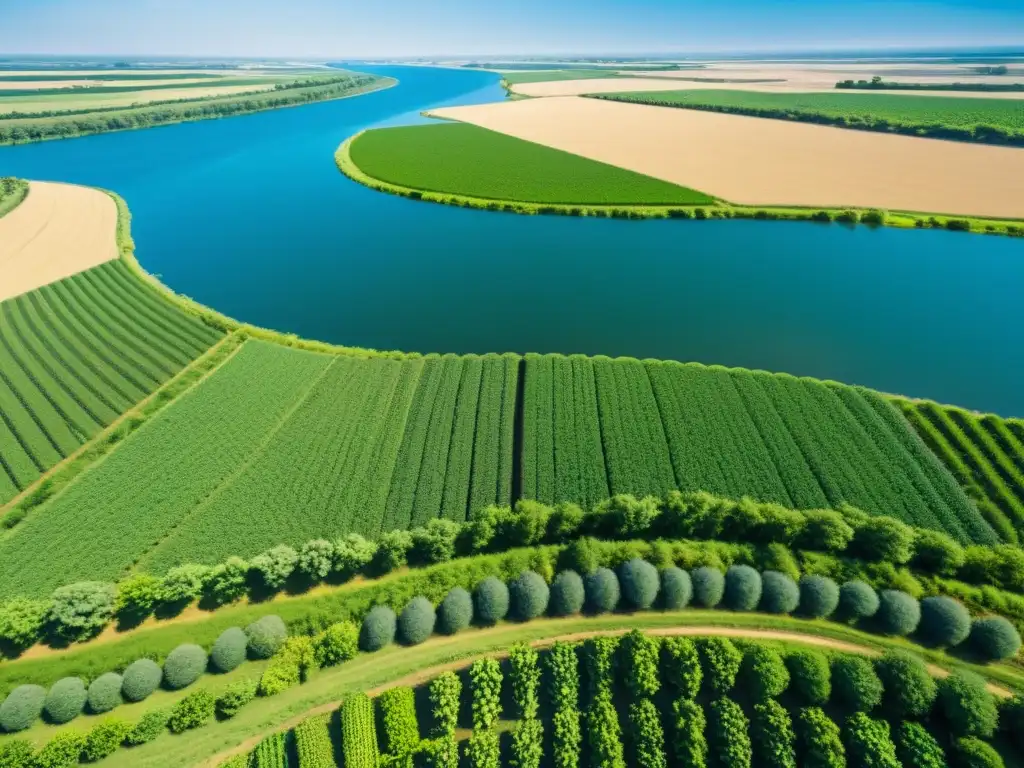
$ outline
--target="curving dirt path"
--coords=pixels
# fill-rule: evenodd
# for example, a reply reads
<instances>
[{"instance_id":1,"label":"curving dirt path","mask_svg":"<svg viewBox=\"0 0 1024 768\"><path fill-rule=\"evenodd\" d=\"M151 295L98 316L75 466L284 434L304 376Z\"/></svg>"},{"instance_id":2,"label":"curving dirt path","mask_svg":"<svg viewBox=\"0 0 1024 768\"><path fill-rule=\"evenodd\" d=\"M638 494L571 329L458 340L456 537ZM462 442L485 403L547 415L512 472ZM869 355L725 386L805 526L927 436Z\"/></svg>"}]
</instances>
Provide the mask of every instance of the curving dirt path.
<instances>
[{"instance_id":1,"label":"curving dirt path","mask_svg":"<svg viewBox=\"0 0 1024 768\"><path fill-rule=\"evenodd\" d=\"M99 190L75 185L33 181L23 202L0 220L0 302L70 276L118 257L116 242L117 209L113 199Z\"/></svg>"},{"instance_id":2,"label":"curving dirt path","mask_svg":"<svg viewBox=\"0 0 1024 768\"><path fill-rule=\"evenodd\" d=\"M869 656L882 655L875 649L822 636L779 630L765 630L707 625L644 629L644 633L659 636L715 636L742 639L776 640ZM427 668L366 691L372 698L394 687L421 685L445 672L463 669L482 657L503 658L508 652L489 652L466 657L452 662ZM533 648L546 648L557 642L575 642L598 636L614 636L626 634L628 629L616 629L573 633L544 638L530 643ZM267 734L263 733L210 758L201 765L205 768L215 768L232 756L252 750ZM281 724L277 731L287 731L310 717L327 713L338 707L338 702L332 702L311 709ZM990 692L1002 698L1009 698L1014 694L1008 689L990 682L987 687ZM929 663L926 667L933 676L941 678L949 675L948 669Z\"/></svg>"}]
</instances>

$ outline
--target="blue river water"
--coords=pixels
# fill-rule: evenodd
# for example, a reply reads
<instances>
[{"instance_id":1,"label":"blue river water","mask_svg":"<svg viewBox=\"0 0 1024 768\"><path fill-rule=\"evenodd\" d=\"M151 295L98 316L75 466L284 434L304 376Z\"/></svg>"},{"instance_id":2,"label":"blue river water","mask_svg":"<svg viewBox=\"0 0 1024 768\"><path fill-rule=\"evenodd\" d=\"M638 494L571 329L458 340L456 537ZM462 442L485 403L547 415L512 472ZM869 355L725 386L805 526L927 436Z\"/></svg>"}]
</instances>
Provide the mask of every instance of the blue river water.
<instances>
[{"instance_id":1,"label":"blue river water","mask_svg":"<svg viewBox=\"0 0 1024 768\"><path fill-rule=\"evenodd\" d=\"M954 233L759 221L637 221L515 215L452 208L378 193L345 179L334 166L333 152L343 139L364 128L420 120L418 111L440 105L488 102L503 96L492 73L411 67L359 67L399 78L399 86L367 96L232 118L0 149L0 174L83 183L118 190L131 206L139 261L174 289L243 321L326 341L384 349L449 352L526 351L622 355L690 360L829 378L1014 416L1024 416L1024 240Z\"/></svg>"}]
</instances>

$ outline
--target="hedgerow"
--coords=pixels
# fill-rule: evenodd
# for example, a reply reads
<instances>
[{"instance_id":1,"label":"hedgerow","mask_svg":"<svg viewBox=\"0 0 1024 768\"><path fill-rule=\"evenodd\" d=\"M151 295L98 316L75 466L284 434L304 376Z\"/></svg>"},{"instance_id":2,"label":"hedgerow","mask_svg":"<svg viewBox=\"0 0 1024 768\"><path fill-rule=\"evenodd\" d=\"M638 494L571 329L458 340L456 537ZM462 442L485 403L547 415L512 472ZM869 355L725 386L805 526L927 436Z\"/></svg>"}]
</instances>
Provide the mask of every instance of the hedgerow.
<instances>
[{"instance_id":1,"label":"hedgerow","mask_svg":"<svg viewBox=\"0 0 1024 768\"><path fill-rule=\"evenodd\" d=\"M998 721L998 711L993 697L986 689L984 680L972 674L957 671L952 673L938 683L938 705L954 737L962 737L973 736L989 738L994 734Z\"/></svg>"},{"instance_id":2,"label":"hedgerow","mask_svg":"<svg viewBox=\"0 0 1024 768\"><path fill-rule=\"evenodd\" d=\"M706 736L706 720L703 707L687 697L673 700L672 711L672 750L677 764L682 768L705 768L709 751Z\"/></svg>"},{"instance_id":3,"label":"hedgerow","mask_svg":"<svg viewBox=\"0 0 1024 768\"><path fill-rule=\"evenodd\" d=\"M39 685L23 684L14 689L4 700L0 707L0 729L8 733L24 730L31 726L41 715L46 701L47 691Z\"/></svg>"},{"instance_id":4,"label":"hedgerow","mask_svg":"<svg viewBox=\"0 0 1024 768\"><path fill-rule=\"evenodd\" d=\"M408 645L415 645L423 642L433 634L436 621L436 613L432 604L425 597L419 596L410 601L402 611L397 620L397 630L398 636L402 642Z\"/></svg>"},{"instance_id":5,"label":"hedgerow","mask_svg":"<svg viewBox=\"0 0 1024 768\"><path fill-rule=\"evenodd\" d=\"M474 615L477 621L484 625L492 625L506 616L509 610L510 599L508 587L500 579L493 577L488 577L477 586L474 596Z\"/></svg>"},{"instance_id":6,"label":"hedgerow","mask_svg":"<svg viewBox=\"0 0 1024 768\"><path fill-rule=\"evenodd\" d=\"M586 713L587 723L586 731L592 768L625 768L622 732L610 692L601 689L592 699Z\"/></svg>"},{"instance_id":7,"label":"hedgerow","mask_svg":"<svg viewBox=\"0 0 1024 768\"><path fill-rule=\"evenodd\" d=\"M416 715L414 693L412 688L402 686L389 689L376 697L376 704L379 714L380 732L383 738L384 750L387 754L401 759L411 754L418 746L420 742L419 726Z\"/></svg>"},{"instance_id":8,"label":"hedgerow","mask_svg":"<svg viewBox=\"0 0 1024 768\"><path fill-rule=\"evenodd\" d=\"M936 739L918 722L903 722L899 724L895 740L896 744L896 754L901 765L905 768L947 768L947 764L944 751Z\"/></svg>"},{"instance_id":9,"label":"hedgerow","mask_svg":"<svg viewBox=\"0 0 1024 768\"><path fill-rule=\"evenodd\" d=\"M882 720L874 720L863 712L856 712L847 719L844 729L844 737L848 753L853 764L875 768L902 768L896 756L896 749L890 736L890 728L888 723Z\"/></svg>"},{"instance_id":10,"label":"hedgerow","mask_svg":"<svg viewBox=\"0 0 1024 768\"><path fill-rule=\"evenodd\" d=\"M789 712L775 700L769 699L754 703L750 729L755 764L769 768L796 768L795 744L796 740L791 718Z\"/></svg>"},{"instance_id":11,"label":"hedgerow","mask_svg":"<svg viewBox=\"0 0 1024 768\"><path fill-rule=\"evenodd\" d=\"M1003 768L1004 761L997 751L989 744L975 737L965 737L956 740L953 746L953 751L957 764L965 768Z\"/></svg>"},{"instance_id":12,"label":"hedgerow","mask_svg":"<svg viewBox=\"0 0 1024 768\"><path fill-rule=\"evenodd\" d=\"M987 617L975 620L972 624L969 637L970 644L973 649L982 659L992 661L1009 659L1016 655L1021 646L1021 637L1016 628L1003 617Z\"/></svg>"},{"instance_id":13,"label":"hedgerow","mask_svg":"<svg viewBox=\"0 0 1024 768\"><path fill-rule=\"evenodd\" d=\"M279 616L267 615L250 624L244 629L248 639L248 654L255 659L267 659L274 655L288 637L287 628Z\"/></svg>"},{"instance_id":14,"label":"hedgerow","mask_svg":"<svg viewBox=\"0 0 1024 768\"><path fill-rule=\"evenodd\" d=\"M650 698L642 698L629 705L628 715L633 755L632 764L652 768L665 768L667 764L665 752L665 738L658 709Z\"/></svg>"},{"instance_id":15,"label":"hedgerow","mask_svg":"<svg viewBox=\"0 0 1024 768\"><path fill-rule=\"evenodd\" d=\"M314 641L314 652L317 666L322 668L336 665L355 657L358 651L359 637L359 628L354 623L346 621L333 624L317 636Z\"/></svg>"},{"instance_id":16,"label":"hedgerow","mask_svg":"<svg viewBox=\"0 0 1024 768\"><path fill-rule=\"evenodd\" d=\"M91 713L100 714L107 712L122 704L123 700L121 691L123 680L121 676L116 673L108 672L95 679L89 686L87 696L88 706ZM203 657L203 669L205 669L205 651Z\"/></svg>"},{"instance_id":17,"label":"hedgerow","mask_svg":"<svg viewBox=\"0 0 1024 768\"><path fill-rule=\"evenodd\" d=\"M725 607L735 611L751 611L756 609L761 598L763 586L761 574L751 567L744 565L734 565L727 570L725 578L725 588L723 600Z\"/></svg>"},{"instance_id":18,"label":"hedgerow","mask_svg":"<svg viewBox=\"0 0 1024 768\"><path fill-rule=\"evenodd\" d=\"M749 722L738 704L729 698L721 697L712 701L708 708L709 713L708 722L709 745L719 765L725 768L750 768L752 761L752 748L749 732Z\"/></svg>"},{"instance_id":19,"label":"hedgerow","mask_svg":"<svg viewBox=\"0 0 1024 768\"><path fill-rule=\"evenodd\" d=\"M469 672L472 696L473 733L467 746L467 754L474 768L499 768L499 739L494 727L501 713L501 695L502 675L499 664L493 659L488 658L476 661L471 666Z\"/></svg>"},{"instance_id":20,"label":"hedgerow","mask_svg":"<svg viewBox=\"0 0 1024 768\"><path fill-rule=\"evenodd\" d=\"M775 571L765 571L762 575L762 592L760 602L758 607L761 611L778 614L786 614L793 613L797 608L800 601L800 590L796 583L788 575Z\"/></svg>"},{"instance_id":21,"label":"hedgerow","mask_svg":"<svg viewBox=\"0 0 1024 768\"><path fill-rule=\"evenodd\" d=\"M661 642L663 665L665 672L665 680L677 696L686 699L695 699L699 693L703 679L703 672L699 653L692 639L684 637L665 637Z\"/></svg>"},{"instance_id":22,"label":"hedgerow","mask_svg":"<svg viewBox=\"0 0 1024 768\"><path fill-rule=\"evenodd\" d=\"M594 613L602 613L612 611L618 606L621 593L618 579L613 570L606 568L599 568L585 577L586 606L588 610Z\"/></svg>"},{"instance_id":23,"label":"hedgerow","mask_svg":"<svg viewBox=\"0 0 1024 768\"><path fill-rule=\"evenodd\" d=\"M803 765L809 768L845 768L846 764L845 752L839 727L818 707L806 707L799 711L797 731Z\"/></svg>"},{"instance_id":24,"label":"hedgerow","mask_svg":"<svg viewBox=\"0 0 1024 768\"><path fill-rule=\"evenodd\" d=\"M432 735L437 745L434 751L434 760L437 768L458 768L458 746L454 736L457 727L462 687L461 679L454 672L444 672L429 684L429 696L432 707L432 713L434 724Z\"/></svg>"},{"instance_id":25,"label":"hedgerow","mask_svg":"<svg viewBox=\"0 0 1024 768\"><path fill-rule=\"evenodd\" d=\"M695 604L705 608L715 608L723 599L725 588L725 579L720 570L707 566L703 566L694 570L691 575L693 591L693 600Z\"/></svg>"},{"instance_id":26,"label":"hedgerow","mask_svg":"<svg viewBox=\"0 0 1024 768\"><path fill-rule=\"evenodd\" d=\"M653 606L660 588L660 581L657 569L649 563L639 558L634 558L622 565L619 570L619 579L622 598L628 608L638 610L644 610Z\"/></svg>"},{"instance_id":27,"label":"hedgerow","mask_svg":"<svg viewBox=\"0 0 1024 768\"><path fill-rule=\"evenodd\" d=\"M969 611L959 602L948 597L940 596L933 596L922 599L920 603L920 621L918 629L919 634L927 643L942 647L954 647L966 640L971 630L971 619Z\"/></svg>"},{"instance_id":28,"label":"hedgerow","mask_svg":"<svg viewBox=\"0 0 1024 768\"><path fill-rule=\"evenodd\" d=\"M757 700L779 697L788 687L790 682L790 674L781 655L773 649L762 645L753 645L744 652L740 674L742 689L750 693Z\"/></svg>"},{"instance_id":29,"label":"hedgerow","mask_svg":"<svg viewBox=\"0 0 1024 768\"><path fill-rule=\"evenodd\" d=\"M78 765L82 758L86 740L86 735L76 731L63 731L58 733L40 749L24 764L26 768L71 768Z\"/></svg>"},{"instance_id":30,"label":"hedgerow","mask_svg":"<svg viewBox=\"0 0 1024 768\"><path fill-rule=\"evenodd\" d=\"M695 641L701 660L705 684L713 694L721 695L729 692L733 688L743 660L743 655L729 639L720 637L704 637Z\"/></svg>"},{"instance_id":31,"label":"hedgerow","mask_svg":"<svg viewBox=\"0 0 1024 768\"><path fill-rule=\"evenodd\" d=\"M828 659L820 652L808 650L800 650L787 653L785 661L790 674L790 688L804 704L818 706L825 704L830 700L832 688L831 681L831 671Z\"/></svg>"},{"instance_id":32,"label":"hedgerow","mask_svg":"<svg viewBox=\"0 0 1024 768\"><path fill-rule=\"evenodd\" d=\"M621 639L618 648L619 657L618 668L624 672L625 685L631 697L635 699L654 696L660 689L659 660L660 642L657 637L633 629Z\"/></svg>"},{"instance_id":33,"label":"hedgerow","mask_svg":"<svg viewBox=\"0 0 1024 768\"><path fill-rule=\"evenodd\" d=\"M333 741L329 729L330 714L306 719L294 729L296 751L299 763L302 768L335 768L338 764Z\"/></svg>"},{"instance_id":34,"label":"hedgerow","mask_svg":"<svg viewBox=\"0 0 1024 768\"><path fill-rule=\"evenodd\" d=\"M931 710L937 695L937 684L921 659L906 653L889 651L875 662L875 668L884 690L883 701L886 713L896 720L917 719L925 717Z\"/></svg>"},{"instance_id":35,"label":"hedgerow","mask_svg":"<svg viewBox=\"0 0 1024 768\"><path fill-rule=\"evenodd\" d=\"M365 693L358 693L347 697L341 708L341 722L343 762L347 768L379 768L379 756L374 716L373 702Z\"/></svg>"},{"instance_id":36,"label":"hedgerow","mask_svg":"<svg viewBox=\"0 0 1024 768\"><path fill-rule=\"evenodd\" d=\"M827 577L818 575L805 575L799 581L799 613L812 618L825 618L831 616L838 608L840 599L839 588L835 581Z\"/></svg>"},{"instance_id":37,"label":"hedgerow","mask_svg":"<svg viewBox=\"0 0 1024 768\"><path fill-rule=\"evenodd\" d=\"M869 712L881 703L883 692L882 684L871 663L863 658L851 655L843 655L835 658L831 665L833 698L852 712Z\"/></svg>"},{"instance_id":38,"label":"hedgerow","mask_svg":"<svg viewBox=\"0 0 1024 768\"><path fill-rule=\"evenodd\" d=\"M169 709L148 710L130 729L125 738L125 744L129 746L136 746L150 742L166 731L168 722L171 714Z\"/></svg>"},{"instance_id":39,"label":"hedgerow","mask_svg":"<svg viewBox=\"0 0 1024 768\"><path fill-rule=\"evenodd\" d=\"M217 716L222 719L229 719L235 716L241 709L255 698L259 686L255 680L245 679L233 683L222 691L216 698L215 707Z\"/></svg>"},{"instance_id":40,"label":"hedgerow","mask_svg":"<svg viewBox=\"0 0 1024 768\"><path fill-rule=\"evenodd\" d=\"M881 592L879 596L879 607L874 619L880 631L888 635L905 636L911 634L917 628L921 618L921 611L919 602L912 596L902 591L889 589Z\"/></svg>"},{"instance_id":41,"label":"hedgerow","mask_svg":"<svg viewBox=\"0 0 1024 768\"><path fill-rule=\"evenodd\" d=\"M513 617L520 621L529 621L543 614L548 606L550 594L548 585L540 575L532 571L525 571L516 579L509 586L510 612Z\"/></svg>"},{"instance_id":42,"label":"hedgerow","mask_svg":"<svg viewBox=\"0 0 1024 768\"><path fill-rule=\"evenodd\" d=\"M122 694L127 701L136 702L144 700L158 688L163 678L163 670L157 663L149 659L143 658L132 663L125 669L122 680Z\"/></svg>"},{"instance_id":43,"label":"hedgerow","mask_svg":"<svg viewBox=\"0 0 1024 768\"><path fill-rule=\"evenodd\" d=\"M555 768L579 768L582 737L580 726L579 698L580 686L578 660L573 646L563 642L556 642L545 658L546 668L550 683L548 688L552 713L551 722L552 744L552 761Z\"/></svg>"},{"instance_id":44,"label":"hedgerow","mask_svg":"<svg viewBox=\"0 0 1024 768\"><path fill-rule=\"evenodd\" d=\"M870 585L860 581L845 582L840 588L838 614L844 620L853 622L872 617L878 612L880 603L878 595Z\"/></svg>"},{"instance_id":45,"label":"hedgerow","mask_svg":"<svg viewBox=\"0 0 1024 768\"><path fill-rule=\"evenodd\" d=\"M58 588L52 593L49 617L55 633L66 640L75 641L88 638L100 632L111 620L114 613L116 591L114 585L97 582L82 582Z\"/></svg>"},{"instance_id":46,"label":"hedgerow","mask_svg":"<svg viewBox=\"0 0 1024 768\"><path fill-rule=\"evenodd\" d=\"M167 727L173 733L180 733L203 726L212 721L216 710L216 700L212 693L204 689L197 689L178 701L171 709Z\"/></svg>"}]
</instances>

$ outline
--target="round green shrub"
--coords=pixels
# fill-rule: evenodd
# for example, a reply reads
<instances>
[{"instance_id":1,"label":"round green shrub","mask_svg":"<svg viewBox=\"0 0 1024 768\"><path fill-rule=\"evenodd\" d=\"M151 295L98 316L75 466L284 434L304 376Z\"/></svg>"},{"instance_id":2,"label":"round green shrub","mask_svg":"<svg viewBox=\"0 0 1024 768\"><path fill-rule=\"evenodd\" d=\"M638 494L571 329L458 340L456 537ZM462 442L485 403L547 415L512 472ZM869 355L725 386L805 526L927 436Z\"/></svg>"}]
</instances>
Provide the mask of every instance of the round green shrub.
<instances>
[{"instance_id":1,"label":"round green shrub","mask_svg":"<svg viewBox=\"0 0 1024 768\"><path fill-rule=\"evenodd\" d=\"M248 655L254 659L268 659L275 654L288 637L287 628L282 619L275 615L267 615L248 625L245 630L248 640Z\"/></svg>"},{"instance_id":2,"label":"round green shrub","mask_svg":"<svg viewBox=\"0 0 1024 768\"><path fill-rule=\"evenodd\" d=\"M533 571L525 571L510 584L509 590L511 607L511 613L518 621L529 621L542 615L547 609L550 597L550 590L544 579L537 573Z\"/></svg>"},{"instance_id":3,"label":"round green shrub","mask_svg":"<svg viewBox=\"0 0 1024 768\"><path fill-rule=\"evenodd\" d=\"M120 674L109 672L98 677L89 685L87 697L89 711L93 714L100 714L105 713L121 705L124 701L121 692L123 680Z\"/></svg>"},{"instance_id":4,"label":"round green shrub","mask_svg":"<svg viewBox=\"0 0 1024 768\"><path fill-rule=\"evenodd\" d=\"M914 632L920 622L921 616L920 602L904 591L888 589L881 592L879 596L879 607L874 619L879 630L883 633L896 636L905 636Z\"/></svg>"},{"instance_id":5,"label":"round green shrub","mask_svg":"<svg viewBox=\"0 0 1024 768\"><path fill-rule=\"evenodd\" d=\"M199 645L189 644L182 644L172 650L165 660L163 669L164 675L163 681L165 686L172 690L177 690L187 687L197 680L207 669L208 660L206 652Z\"/></svg>"},{"instance_id":6,"label":"round green shrub","mask_svg":"<svg viewBox=\"0 0 1024 768\"><path fill-rule=\"evenodd\" d=\"M163 670L157 663L150 659L144 658L135 661L125 669L122 680L122 694L127 701L136 702L144 700L160 686L163 676Z\"/></svg>"},{"instance_id":7,"label":"round green shrub","mask_svg":"<svg viewBox=\"0 0 1024 768\"><path fill-rule=\"evenodd\" d=\"M782 656L775 650L765 646L755 645L747 650L744 656L740 674L743 690L747 691L756 699L776 698L786 690L790 683L790 675Z\"/></svg>"},{"instance_id":8,"label":"round green shrub","mask_svg":"<svg viewBox=\"0 0 1024 768\"><path fill-rule=\"evenodd\" d=\"M762 592L762 581L761 576L754 568L744 565L733 565L727 571L725 577L725 590L723 600L725 607L735 611L751 611L756 609L760 600Z\"/></svg>"},{"instance_id":9,"label":"round green shrub","mask_svg":"<svg viewBox=\"0 0 1024 768\"><path fill-rule=\"evenodd\" d=\"M800 601L800 590L796 583L787 575L777 571L768 570L762 574L762 592L759 607L761 611L776 614L790 614L796 610Z\"/></svg>"},{"instance_id":10,"label":"round green shrub","mask_svg":"<svg viewBox=\"0 0 1024 768\"><path fill-rule=\"evenodd\" d=\"M925 717L931 710L937 695L937 684L924 663L918 657L905 653L889 651L876 661L875 666L876 672L882 682L884 691L883 700L886 711L896 720L917 719Z\"/></svg>"},{"instance_id":11,"label":"round green shrub","mask_svg":"<svg viewBox=\"0 0 1024 768\"><path fill-rule=\"evenodd\" d=\"M660 594L662 607L666 610L680 610L688 606L693 596L693 586L689 573L677 567L669 567L661 570L661 585Z\"/></svg>"},{"instance_id":12,"label":"round green shrub","mask_svg":"<svg viewBox=\"0 0 1024 768\"><path fill-rule=\"evenodd\" d=\"M693 602L698 606L706 608L715 608L722 600L725 589L725 578L719 569L708 566L702 566L692 571L691 576L693 591Z\"/></svg>"},{"instance_id":13,"label":"round green shrub","mask_svg":"<svg viewBox=\"0 0 1024 768\"><path fill-rule=\"evenodd\" d=\"M17 687L6 697L0 707L0 730L7 732L17 732L28 728L35 723L42 713L47 694L45 689L37 685L25 684Z\"/></svg>"},{"instance_id":14,"label":"round green shrub","mask_svg":"<svg viewBox=\"0 0 1024 768\"><path fill-rule=\"evenodd\" d=\"M583 608L585 601L585 589L582 577L576 572L572 570L566 570L559 573L554 579L550 588L549 612L555 616L567 616L578 614Z\"/></svg>"},{"instance_id":15,"label":"round green shrub","mask_svg":"<svg viewBox=\"0 0 1024 768\"><path fill-rule=\"evenodd\" d=\"M938 682L939 691L938 704L953 737L974 736L989 738L994 734L998 720L998 712L994 698L987 690L985 681L977 675L956 671Z\"/></svg>"},{"instance_id":16,"label":"round green shrub","mask_svg":"<svg viewBox=\"0 0 1024 768\"><path fill-rule=\"evenodd\" d=\"M508 615L510 600L508 587L505 583L496 577L485 578L477 587L474 596L474 615L477 621L484 625L493 625Z\"/></svg>"},{"instance_id":17,"label":"round green shrub","mask_svg":"<svg viewBox=\"0 0 1024 768\"><path fill-rule=\"evenodd\" d=\"M363 621L360 632L360 648L365 651L374 652L392 643L395 639L397 628L397 619L393 610L387 606L377 605L369 611Z\"/></svg>"},{"instance_id":18,"label":"round green shrub","mask_svg":"<svg viewBox=\"0 0 1024 768\"><path fill-rule=\"evenodd\" d=\"M616 574L608 568L599 568L585 578L586 605L589 612L602 613L613 611L618 605L620 598L620 586Z\"/></svg>"},{"instance_id":19,"label":"round green shrub","mask_svg":"<svg viewBox=\"0 0 1024 768\"><path fill-rule=\"evenodd\" d=\"M833 694L835 699L851 711L868 713L881 703L883 692L883 686L871 663L862 657L851 655L843 655L835 658L831 665Z\"/></svg>"},{"instance_id":20,"label":"round green shrub","mask_svg":"<svg viewBox=\"0 0 1024 768\"><path fill-rule=\"evenodd\" d=\"M818 575L804 575L799 582L799 614L812 618L826 618L832 615L838 608L840 597L839 586L830 578Z\"/></svg>"},{"instance_id":21,"label":"round green shrub","mask_svg":"<svg viewBox=\"0 0 1024 768\"><path fill-rule=\"evenodd\" d=\"M851 581L845 583L840 587L839 596L838 614L841 619L850 622L855 622L874 616L879 608L879 598L875 590L869 585L861 581Z\"/></svg>"},{"instance_id":22,"label":"round green shrub","mask_svg":"<svg viewBox=\"0 0 1024 768\"><path fill-rule=\"evenodd\" d=\"M87 698L87 689L82 679L77 677L66 677L56 682L50 689L45 700L44 710L47 718L53 724L63 724L69 722L83 713Z\"/></svg>"},{"instance_id":23,"label":"round green shrub","mask_svg":"<svg viewBox=\"0 0 1024 768\"><path fill-rule=\"evenodd\" d=\"M452 635L466 628L473 622L473 599L469 592L460 587L455 587L448 592L438 608L437 623L437 630L444 634Z\"/></svg>"},{"instance_id":24,"label":"round green shrub","mask_svg":"<svg viewBox=\"0 0 1024 768\"><path fill-rule=\"evenodd\" d=\"M430 601L426 597L419 596L414 598L405 606L397 620L397 633L402 642L408 645L415 645L423 642L430 637L433 632L436 621L436 612Z\"/></svg>"},{"instance_id":25,"label":"round green shrub","mask_svg":"<svg viewBox=\"0 0 1024 768\"><path fill-rule=\"evenodd\" d=\"M619 570L619 578L622 598L628 608L639 610L646 610L653 606L657 598L660 587L660 581L657 569L650 563L639 558L634 558L623 564Z\"/></svg>"},{"instance_id":26,"label":"round green shrub","mask_svg":"<svg viewBox=\"0 0 1024 768\"><path fill-rule=\"evenodd\" d=\"M333 666L353 658L358 651L359 627L349 621L332 624L315 638L314 645L314 654L316 666L322 668Z\"/></svg>"},{"instance_id":27,"label":"round green shrub","mask_svg":"<svg viewBox=\"0 0 1024 768\"><path fill-rule=\"evenodd\" d=\"M918 629L920 637L929 644L942 647L954 647L966 640L971 630L971 617L966 607L954 599L943 596L930 596L920 601L920 623Z\"/></svg>"},{"instance_id":28,"label":"round green shrub","mask_svg":"<svg viewBox=\"0 0 1024 768\"><path fill-rule=\"evenodd\" d=\"M51 599L50 621L55 633L68 640L81 640L93 636L101 631L110 621L114 614L116 593L114 585L100 582L81 582L60 587L53 592Z\"/></svg>"},{"instance_id":29,"label":"round green shrub","mask_svg":"<svg viewBox=\"0 0 1024 768\"><path fill-rule=\"evenodd\" d=\"M1004 762L1001 756L991 745L976 737L968 737L959 739L954 743L953 748L955 763L960 768L1004 768Z\"/></svg>"},{"instance_id":30,"label":"round green shrub","mask_svg":"<svg viewBox=\"0 0 1024 768\"><path fill-rule=\"evenodd\" d=\"M247 658L248 637L240 627L231 627L222 632L215 642L210 654L210 661L213 668L220 672L229 672L235 669Z\"/></svg>"},{"instance_id":31,"label":"round green shrub","mask_svg":"<svg viewBox=\"0 0 1024 768\"><path fill-rule=\"evenodd\" d=\"M1021 647L1021 637L1015 627L1007 620L1001 617L988 617L974 620L969 635L971 648L983 659L987 661L1005 660L1014 657Z\"/></svg>"},{"instance_id":32,"label":"round green shrub","mask_svg":"<svg viewBox=\"0 0 1024 768\"><path fill-rule=\"evenodd\" d=\"M790 674L790 690L795 693L804 704L818 706L826 704L830 700L832 690L830 665L826 656L820 652L808 650L801 650L788 653L785 660Z\"/></svg>"}]
</instances>

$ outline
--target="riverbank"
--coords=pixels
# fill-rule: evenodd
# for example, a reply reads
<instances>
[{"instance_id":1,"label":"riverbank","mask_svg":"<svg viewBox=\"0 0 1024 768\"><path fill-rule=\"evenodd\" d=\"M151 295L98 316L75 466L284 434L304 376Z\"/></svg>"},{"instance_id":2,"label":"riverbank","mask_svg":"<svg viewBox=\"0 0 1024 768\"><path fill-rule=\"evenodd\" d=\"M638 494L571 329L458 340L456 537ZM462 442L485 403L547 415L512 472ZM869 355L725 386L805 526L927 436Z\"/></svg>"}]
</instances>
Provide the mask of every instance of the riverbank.
<instances>
[{"instance_id":1,"label":"riverbank","mask_svg":"<svg viewBox=\"0 0 1024 768\"><path fill-rule=\"evenodd\" d=\"M29 186L27 180L11 177L0 179L0 218L14 210L28 196Z\"/></svg>"}]
</instances>

